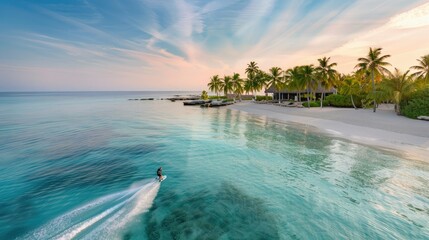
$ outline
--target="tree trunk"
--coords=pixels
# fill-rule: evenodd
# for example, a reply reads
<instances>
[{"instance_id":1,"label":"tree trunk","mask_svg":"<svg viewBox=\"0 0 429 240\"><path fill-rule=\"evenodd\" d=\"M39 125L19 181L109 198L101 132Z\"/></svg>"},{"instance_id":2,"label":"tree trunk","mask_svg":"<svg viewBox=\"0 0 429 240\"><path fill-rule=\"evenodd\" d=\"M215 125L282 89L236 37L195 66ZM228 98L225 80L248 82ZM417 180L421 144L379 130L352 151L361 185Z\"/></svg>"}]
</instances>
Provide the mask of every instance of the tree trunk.
<instances>
[{"instance_id":1,"label":"tree trunk","mask_svg":"<svg viewBox=\"0 0 429 240\"><path fill-rule=\"evenodd\" d=\"M280 96L280 92L278 92L278 103L280 104L281 103Z\"/></svg>"},{"instance_id":2,"label":"tree trunk","mask_svg":"<svg viewBox=\"0 0 429 240\"><path fill-rule=\"evenodd\" d=\"M268 101L268 93L266 92L267 90L265 87L265 101ZM274 93L273 96L274 98Z\"/></svg>"},{"instance_id":3,"label":"tree trunk","mask_svg":"<svg viewBox=\"0 0 429 240\"><path fill-rule=\"evenodd\" d=\"M400 116L400 104L396 103L395 106L395 110L398 116L399 114Z\"/></svg>"},{"instance_id":4,"label":"tree trunk","mask_svg":"<svg viewBox=\"0 0 429 240\"><path fill-rule=\"evenodd\" d=\"M356 108L353 98L352 94L351 96L350 94L351 98L352 104L355 110L357 110L357 106Z\"/></svg>"},{"instance_id":5,"label":"tree trunk","mask_svg":"<svg viewBox=\"0 0 429 240\"><path fill-rule=\"evenodd\" d=\"M321 98L320 102L321 104L321 108L323 108L323 102L324 94L324 90L322 90Z\"/></svg>"},{"instance_id":6,"label":"tree trunk","mask_svg":"<svg viewBox=\"0 0 429 240\"><path fill-rule=\"evenodd\" d=\"M373 108L373 112L376 112L376 100L375 91L376 93L375 89L375 85L374 74L374 69L372 69L371 74L372 79L373 95L374 99L373 104L374 105Z\"/></svg>"},{"instance_id":7,"label":"tree trunk","mask_svg":"<svg viewBox=\"0 0 429 240\"><path fill-rule=\"evenodd\" d=\"M310 108L310 104L309 95L310 95L309 91L309 87L307 84L307 98L308 108Z\"/></svg>"}]
</instances>

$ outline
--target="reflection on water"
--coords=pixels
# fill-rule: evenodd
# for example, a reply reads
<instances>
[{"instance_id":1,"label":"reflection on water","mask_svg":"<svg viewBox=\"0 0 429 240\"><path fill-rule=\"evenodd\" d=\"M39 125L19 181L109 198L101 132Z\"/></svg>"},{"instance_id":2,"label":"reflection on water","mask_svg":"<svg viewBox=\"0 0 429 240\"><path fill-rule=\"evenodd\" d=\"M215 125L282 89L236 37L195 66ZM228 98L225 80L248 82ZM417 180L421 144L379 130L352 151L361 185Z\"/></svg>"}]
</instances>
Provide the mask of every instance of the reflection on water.
<instances>
[{"instance_id":1,"label":"reflection on water","mask_svg":"<svg viewBox=\"0 0 429 240\"><path fill-rule=\"evenodd\" d=\"M309 126L301 126L297 125L272 123L268 122L262 123L259 121L246 121L246 130L244 134L246 138L248 147L261 149L265 151L273 152L282 156L306 165L315 170L323 170L328 171L330 163L326 150L331 143L332 139L323 136L316 132L312 132L308 130Z\"/></svg>"},{"instance_id":2,"label":"reflection on water","mask_svg":"<svg viewBox=\"0 0 429 240\"><path fill-rule=\"evenodd\" d=\"M143 179L153 179L157 168L162 165L169 178L160 185L158 195L152 193L150 201L135 201L121 195L110 202L73 217L72 226L66 226L70 233L89 222L91 226L78 233L82 237L94 229L105 230L112 238L137 239L316 239L428 239L429 233L429 164L410 161L380 150L327 136L304 124L283 123L223 108L184 107L181 102L157 101L125 101L139 96L118 95L65 97L57 96L25 96L24 100L19 96L5 97L0 103L0 124L0 216L0 239L11 239L24 236L46 226L57 226L51 221L104 198L125 191L131 185ZM111 221L133 215L126 222L126 227L119 229L109 225ZM153 201L153 205L142 206L138 209L149 209L148 213L131 214L137 203ZM101 213L104 220L98 223L91 217ZM146 199L144 190L139 196L131 199Z\"/></svg>"},{"instance_id":3,"label":"reflection on water","mask_svg":"<svg viewBox=\"0 0 429 240\"><path fill-rule=\"evenodd\" d=\"M428 236L429 227L425 223L428 219L428 183L428 166L420 162L405 161L396 156L372 148L325 136L309 126L286 123L278 123L263 117L251 117L240 112L228 110L224 112L215 112L215 121L211 122L211 128L217 132L223 130L222 140L236 139L245 144L248 151L268 152L271 158L262 158L256 159L252 156L246 156L246 164L261 168L261 174L273 174L273 178L285 183L286 188L294 189L286 201L292 199L293 194L297 193L293 209L301 213L300 218L307 215L306 223L312 226L314 232L309 231L305 234L298 232L294 232L294 227L288 228L290 222L286 222L282 230L286 230L288 237L295 236L308 237L317 235L317 230L327 236L342 236L338 233L332 235L321 228L327 223L314 220L320 218L326 221L336 221L330 225L345 231L343 237L361 236L350 232L348 224L342 225L337 222L347 222L353 219L353 226L371 237L387 236L396 238L400 236L411 236L419 238L423 236ZM329 207L332 203L335 207L330 214ZM277 185L270 180L264 179L270 184ZM240 121L232 123L232 119L240 119ZM395 229L398 223L403 228ZM304 213L313 212L312 217ZM405 202L414 202L410 203L404 208ZM367 209L364 215L361 209ZM371 216L375 218L369 224ZM327 218L328 213L332 219ZM384 233L380 235L381 228Z\"/></svg>"}]
</instances>

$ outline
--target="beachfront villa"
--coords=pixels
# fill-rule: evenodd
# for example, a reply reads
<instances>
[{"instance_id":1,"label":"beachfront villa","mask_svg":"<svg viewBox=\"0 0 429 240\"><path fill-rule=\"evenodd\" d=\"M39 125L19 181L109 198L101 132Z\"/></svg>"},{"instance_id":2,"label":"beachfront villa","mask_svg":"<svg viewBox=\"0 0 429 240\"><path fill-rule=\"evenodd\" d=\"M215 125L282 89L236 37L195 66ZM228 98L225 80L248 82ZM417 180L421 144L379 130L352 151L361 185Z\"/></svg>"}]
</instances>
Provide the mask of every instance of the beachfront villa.
<instances>
[{"instance_id":1,"label":"beachfront villa","mask_svg":"<svg viewBox=\"0 0 429 240\"><path fill-rule=\"evenodd\" d=\"M327 95L328 96L337 92L337 90L333 87L329 89L327 89L323 87L319 84L317 88L312 90L307 88L299 90L293 89L284 88L280 90L280 94L279 96L279 91L278 91L272 86L265 91L265 93L272 93L273 95L273 100L278 100L280 96L280 101L281 100L292 100L297 101L306 100L305 94L307 94L307 92L313 92L315 95L316 99L320 99L322 94L324 93L324 99Z\"/></svg>"}]
</instances>

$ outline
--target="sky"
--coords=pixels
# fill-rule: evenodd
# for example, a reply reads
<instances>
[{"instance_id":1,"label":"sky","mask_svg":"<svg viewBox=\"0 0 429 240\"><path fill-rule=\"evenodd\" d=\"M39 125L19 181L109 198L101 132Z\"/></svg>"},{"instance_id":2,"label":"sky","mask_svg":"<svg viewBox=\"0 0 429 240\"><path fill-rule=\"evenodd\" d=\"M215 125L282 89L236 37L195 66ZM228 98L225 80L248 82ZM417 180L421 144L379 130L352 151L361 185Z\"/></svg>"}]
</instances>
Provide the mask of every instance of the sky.
<instances>
[{"instance_id":1,"label":"sky","mask_svg":"<svg viewBox=\"0 0 429 240\"><path fill-rule=\"evenodd\" d=\"M338 63L337 70L343 73L352 73L358 57L365 57L370 47L382 47L382 53L392 55L388 60L392 66L404 71L417 63L416 59L429 53L429 1L413 0L256 0L217 0L213 1L197 0L193 1L183 0L54 0L48 1L0 0L0 91L60 91L201 90L206 89L210 77L217 74L221 76L239 73L244 77L244 71L249 61L255 61L263 71L275 66L285 69L298 65L317 64L317 59L325 56Z\"/></svg>"}]
</instances>

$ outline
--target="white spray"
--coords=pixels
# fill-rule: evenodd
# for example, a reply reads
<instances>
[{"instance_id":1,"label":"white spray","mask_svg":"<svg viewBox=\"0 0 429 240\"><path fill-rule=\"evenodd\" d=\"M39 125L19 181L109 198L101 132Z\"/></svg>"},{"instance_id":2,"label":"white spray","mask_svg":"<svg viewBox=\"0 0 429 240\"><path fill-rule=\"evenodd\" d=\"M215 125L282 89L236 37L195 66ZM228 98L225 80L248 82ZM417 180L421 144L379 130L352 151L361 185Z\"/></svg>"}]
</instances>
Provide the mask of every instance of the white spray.
<instances>
[{"instance_id":1,"label":"white spray","mask_svg":"<svg viewBox=\"0 0 429 240\"><path fill-rule=\"evenodd\" d=\"M155 180L145 181L145 184L140 183L134 184L130 189L105 196L97 199L58 217L32 232L24 236L23 239L60 239L65 240L77 237L91 239L120 239L118 233L123 229L137 216L147 211L151 207L160 187L160 183Z\"/></svg>"}]
</instances>

